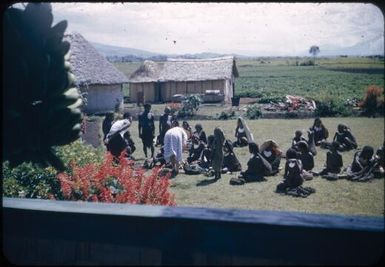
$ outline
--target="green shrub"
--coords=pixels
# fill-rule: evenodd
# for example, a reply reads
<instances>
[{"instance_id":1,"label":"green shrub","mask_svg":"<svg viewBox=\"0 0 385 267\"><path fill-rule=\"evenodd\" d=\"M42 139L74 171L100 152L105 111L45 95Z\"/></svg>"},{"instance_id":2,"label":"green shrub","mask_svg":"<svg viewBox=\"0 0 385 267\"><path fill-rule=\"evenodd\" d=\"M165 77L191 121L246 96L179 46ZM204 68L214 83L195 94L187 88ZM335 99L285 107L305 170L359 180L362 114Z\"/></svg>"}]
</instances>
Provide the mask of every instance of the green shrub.
<instances>
[{"instance_id":1,"label":"green shrub","mask_svg":"<svg viewBox=\"0 0 385 267\"><path fill-rule=\"evenodd\" d=\"M285 101L284 97L272 96L262 96L258 101L258 103L274 103L285 102Z\"/></svg>"},{"instance_id":2,"label":"green shrub","mask_svg":"<svg viewBox=\"0 0 385 267\"><path fill-rule=\"evenodd\" d=\"M259 119L257 118L261 117L262 113L261 108L259 106L255 105L249 105L251 106L247 106L247 110L245 116L249 119Z\"/></svg>"},{"instance_id":3,"label":"green shrub","mask_svg":"<svg viewBox=\"0 0 385 267\"><path fill-rule=\"evenodd\" d=\"M23 163L17 167L11 168L9 166L9 162L5 161L2 166L3 168L3 196L8 197L19 197L36 198L49 199L47 198L63 199L63 198L60 188L60 184L56 176L57 173L55 169L51 167L43 168L31 163ZM78 166L83 166L90 163L95 163L100 164L103 160L103 149L96 149L80 140L79 140L67 145L59 147L55 147L56 152L60 157L65 165L68 173L73 172L69 162L75 161Z\"/></svg>"},{"instance_id":4,"label":"green shrub","mask_svg":"<svg viewBox=\"0 0 385 267\"><path fill-rule=\"evenodd\" d=\"M228 112L224 111L222 111L220 115L217 115L216 119L221 120L226 120L235 118L235 111Z\"/></svg>"},{"instance_id":5,"label":"green shrub","mask_svg":"<svg viewBox=\"0 0 385 267\"><path fill-rule=\"evenodd\" d=\"M331 100L327 100L321 101L317 100L315 101L317 107L315 111L315 116L324 117L344 117L351 116L352 114L352 107L340 100L336 100L332 99Z\"/></svg>"},{"instance_id":6,"label":"green shrub","mask_svg":"<svg viewBox=\"0 0 385 267\"><path fill-rule=\"evenodd\" d=\"M16 197L39 198L47 199L53 196L58 199L61 199L60 184L56 176L56 171L53 167L42 168L30 163L23 163L14 168L9 168L9 162L7 161L2 164L3 170L3 196L8 197Z\"/></svg>"},{"instance_id":7,"label":"green shrub","mask_svg":"<svg viewBox=\"0 0 385 267\"><path fill-rule=\"evenodd\" d=\"M74 141L70 144L60 147L56 147L56 152L59 157L63 160L64 164L68 167L71 160L75 160L78 166L83 166L90 163L102 163L104 154L102 148L95 149L93 146L85 143L81 140Z\"/></svg>"},{"instance_id":8,"label":"green shrub","mask_svg":"<svg viewBox=\"0 0 385 267\"><path fill-rule=\"evenodd\" d=\"M178 112L178 117L183 118L188 117L192 117L199 108L200 104L203 102L200 96L198 95L189 95L186 100L182 101L182 107Z\"/></svg>"}]
</instances>

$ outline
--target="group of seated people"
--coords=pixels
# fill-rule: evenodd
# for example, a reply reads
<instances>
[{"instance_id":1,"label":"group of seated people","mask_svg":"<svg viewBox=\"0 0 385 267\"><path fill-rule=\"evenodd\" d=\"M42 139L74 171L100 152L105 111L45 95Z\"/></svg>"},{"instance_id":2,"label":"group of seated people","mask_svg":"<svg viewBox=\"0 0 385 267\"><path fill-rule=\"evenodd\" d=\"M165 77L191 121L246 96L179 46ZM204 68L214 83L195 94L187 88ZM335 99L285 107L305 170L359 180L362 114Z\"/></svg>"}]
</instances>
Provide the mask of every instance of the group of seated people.
<instances>
[{"instance_id":1,"label":"group of seated people","mask_svg":"<svg viewBox=\"0 0 385 267\"><path fill-rule=\"evenodd\" d=\"M230 184L242 184L248 182L265 180L266 176L276 175L280 170L280 163L282 158L286 158L284 169L283 182L277 186L277 192L283 192L301 186L304 180L310 180L315 176L321 176L330 180L334 180L345 177L354 181L364 181L384 174L384 146L378 149L375 155L373 147L365 146L355 153L353 162L346 170L346 174L342 176L343 160L341 152L350 150L357 149L357 142L349 127L343 124L338 124L337 129L332 141L328 143L329 132L322 122L320 118L316 118L313 125L307 130L308 138L304 138L302 131L297 130L289 148L284 155L275 140L268 140L259 146L254 141L253 136L244 119L239 117L235 129L234 141L227 139L219 128L214 129L214 134L207 136L200 123L195 124L193 131L187 121L183 121L182 127L187 134L188 154L184 167L186 172L194 167L195 173L209 173L214 174L216 180L220 178L222 173L240 172L239 176L231 179ZM117 158L124 147L126 154L133 159L132 154L135 150L135 146L127 129L133 120L129 114L125 112L123 119L116 121L110 125L103 123L103 129L111 128L109 131L104 131L106 147ZM314 158L317 154L316 146L327 150L325 168L318 172L314 171ZM234 151L235 148L249 146L250 157L244 170ZM168 163L163 156L164 150L162 145L159 152L153 158L151 162L147 167L164 166ZM302 188L301 194L312 193L311 188Z\"/></svg>"}]
</instances>

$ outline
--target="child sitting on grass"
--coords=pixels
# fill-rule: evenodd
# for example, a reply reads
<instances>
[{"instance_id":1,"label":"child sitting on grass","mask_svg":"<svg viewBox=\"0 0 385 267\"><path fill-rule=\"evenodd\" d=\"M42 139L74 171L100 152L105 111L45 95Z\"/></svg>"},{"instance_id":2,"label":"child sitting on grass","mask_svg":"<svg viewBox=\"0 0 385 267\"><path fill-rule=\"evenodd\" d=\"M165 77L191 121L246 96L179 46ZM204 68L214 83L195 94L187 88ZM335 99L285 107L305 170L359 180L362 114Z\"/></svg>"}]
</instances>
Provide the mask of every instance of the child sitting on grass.
<instances>
[{"instance_id":1,"label":"child sitting on grass","mask_svg":"<svg viewBox=\"0 0 385 267\"><path fill-rule=\"evenodd\" d=\"M301 187L304 181L303 176L303 169L301 160L297 159L298 154L293 148L289 148L286 153L286 160L284 177L284 181L277 185L276 190L277 193L283 193L294 196L299 197L306 197L316 191L312 188L308 187Z\"/></svg>"},{"instance_id":2,"label":"child sitting on grass","mask_svg":"<svg viewBox=\"0 0 385 267\"><path fill-rule=\"evenodd\" d=\"M325 167L322 171L318 173L314 173L315 176L321 175L322 177L327 179L330 180L336 180L338 179L338 175L341 171L343 166L343 160L342 155L338 152L337 148L338 150L339 143L334 141L331 145L329 150L326 155L326 162Z\"/></svg>"},{"instance_id":3,"label":"child sitting on grass","mask_svg":"<svg viewBox=\"0 0 385 267\"><path fill-rule=\"evenodd\" d=\"M242 184L246 182L263 181L267 180L264 177L266 173L270 173L271 171L271 166L269 162L261 156L259 152L259 148L257 144L253 142L249 143L249 151L251 154L251 156L247 164L247 170L243 172L241 172L238 178L233 178L230 180L230 184Z\"/></svg>"},{"instance_id":4,"label":"child sitting on grass","mask_svg":"<svg viewBox=\"0 0 385 267\"><path fill-rule=\"evenodd\" d=\"M305 141L306 143L306 139L303 136L303 134L301 130L296 130L295 133L295 135L293 139L292 138L292 143L291 148L296 149L294 150L298 151L298 143L301 141Z\"/></svg>"},{"instance_id":5,"label":"child sitting on grass","mask_svg":"<svg viewBox=\"0 0 385 267\"><path fill-rule=\"evenodd\" d=\"M241 165L233 150L232 143L230 140L226 140L223 148L224 154L223 164L222 169L222 173L233 172L241 171Z\"/></svg>"},{"instance_id":6,"label":"child sitting on grass","mask_svg":"<svg viewBox=\"0 0 385 267\"><path fill-rule=\"evenodd\" d=\"M312 171L314 167L314 158L313 154L309 151L307 142L303 141L299 141L301 142L298 142L298 148L299 152L298 153L298 157L301 161L303 170L302 169L303 178L306 180L311 180L313 177Z\"/></svg>"},{"instance_id":7,"label":"child sitting on grass","mask_svg":"<svg viewBox=\"0 0 385 267\"><path fill-rule=\"evenodd\" d=\"M189 156L187 157L187 161L189 164L194 162L200 160L200 159L205 148L204 144L201 142L200 142L199 138L193 135L192 138L192 144L189 150Z\"/></svg>"},{"instance_id":8,"label":"child sitting on grass","mask_svg":"<svg viewBox=\"0 0 385 267\"><path fill-rule=\"evenodd\" d=\"M357 181L366 181L371 180L374 176L374 172L375 168L378 163L378 161L373 157L374 151L373 147L369 146L364 146L363 148L355 153L352 164L348 167L346 171L348 180Z\"/></svg>"},{"instance_id":9,"label":"child sitting on grass","mask_svg":"<svg viewBox=\"0 0 385 267\"><path fill-rule=\"evenodd\" d=\"M343 151L348 151L357 148L357 144L356 139L353 135L349 127L343 124L338 124L337 129L337 131L334 136L333 141L336 141L339 145L337 149L342 152ZM331 144L332 143L324 142L321 145L322 148L330 148Z\"/></svg>"}]
</instances>

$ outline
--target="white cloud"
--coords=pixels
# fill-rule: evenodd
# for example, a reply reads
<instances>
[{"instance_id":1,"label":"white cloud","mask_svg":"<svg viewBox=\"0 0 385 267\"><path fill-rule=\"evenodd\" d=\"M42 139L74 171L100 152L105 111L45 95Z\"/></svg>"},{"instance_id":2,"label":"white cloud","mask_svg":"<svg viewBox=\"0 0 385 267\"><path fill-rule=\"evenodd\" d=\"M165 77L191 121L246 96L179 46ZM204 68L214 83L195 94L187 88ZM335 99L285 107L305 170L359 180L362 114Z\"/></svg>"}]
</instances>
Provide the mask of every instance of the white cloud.
<instances>
[{"instance_id":1,"label":"white cloud","mask_svg":"<svg viewBox=\"0 0 385 267\"><path fill-rule=\"evenodd\" d=\"M272 55L292 55L307 54L308 48L315 43L321 48L325 46L338 48L352 46L375 39L378 41L371 49L378 49L382 47L376 44L384 41L384 19L380 9L371 4L339 3L178 3L53 3L55 22L65 19L69 22L69 31L78 31L91 41L164 53L191 53L208 51L221 52L245 51L250 54L270 53ZM380 50L376 53L384 53Z\"/></svg>"}]
</instances>

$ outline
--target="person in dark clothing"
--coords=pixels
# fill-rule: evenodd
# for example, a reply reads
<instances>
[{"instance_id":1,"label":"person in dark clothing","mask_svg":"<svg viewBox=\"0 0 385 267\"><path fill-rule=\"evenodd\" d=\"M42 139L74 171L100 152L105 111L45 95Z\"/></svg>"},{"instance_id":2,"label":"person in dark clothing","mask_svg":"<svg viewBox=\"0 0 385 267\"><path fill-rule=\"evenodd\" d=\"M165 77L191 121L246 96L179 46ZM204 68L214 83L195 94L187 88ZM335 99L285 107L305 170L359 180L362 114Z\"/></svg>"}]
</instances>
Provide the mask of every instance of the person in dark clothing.
<instances>
[{"instance_id":1,"label":"person in dark clothing","mask_svg":"<svg viewBox=\"0 0 385 267\"><path fill-rule=\"evenodd\" d=\"M214 140L214 135L209 135L207 139L207 141L208 141L206 146L202 153L201 159L199 163L199 166L207 170L211 167L212 159L212 152Z\"/></svg>"},{"instance_id":2,"label":"person in dark clothing","mask_svg":"<svg viewBox=\"0 0 385 267\"><path fill-rule=\"evenodd\" d=\"M343 124L339 124L337 127L337 131L333 139L333 141L337 141L339 144L338 150L341 151L347 151L358 148L357 147L357 143L355 138L351 132L350 128Z\"/></svg>"},{"instance_id":3,"label":"person in dark clothing","mask_svg":"<svg viewBox=\"0 0 385 267\"><path fill-rule=\"evenodd\" d=\"M271 140L267 140L262 144L260 149L261 151L261 155L271 164L272 170L270 173L266 173L266 176L276 175L279 171L279 167L281 159L282 153L279 148L278 145L275 141Z\"/></svg>"},{"instance_id":4,"label":"person in dark clothing","mask_svg":"<svg viewBox=\"0 0 385 267\"><path fill-rule=\"evenodd\" d=\"M374 151L373 147L369 146L364 146L363 148L355 153L354 156L352 164L348 167L346 172L349 180L358 181L365 181L374 178L374 171L376 164L376 159L372 156L374 155Z\"/></svg>"},{"instance_id":5,"label":"person in dark clothing","mask_svg":"<svg viewBox=\"0 0 385 267\"><path fill-rule=\"evenodd\" d=\"M192 139L192 145L189 151L189 156L187 157L187 161L189 164L193 162L201 159L204 148L205 150L205 146L202 142L201 144L199 140L196 136L193 136Z\"/></svg>"},{"instance_id":6,"label":"person in dark clothing","mask_svg":"<svg viewBox=\"0 0 385 267\"><path fill-rule=\"evenodd\" d=\"M215 179L216 180L220 179L221 178L221 174L223 163L223 156L224 158L223 152L223 148L225 140L226 140L223 132L221 128L217 127L214 130L214 139L212 149L212 167L214 171Z\"/></svg>"},{"instance_id":7,"label":"person in dark clothing","mask_svg":"<svg viewBox=\"0 0 385 267\"><path fill-rule=\"evenodd\" d=\"M249 144L244 125L242 124L242 120L239 118L238 117L237 124L235 131L235 136L237 140L233 143L233 147L243 147L248 145Z\"/></svg>"},{"instance_id":8,"label":"person in dark clothing","mask_svg":"<svg viewBox=\"0 0 385 267\"><path fill-rule=\"evenodd\" d=\"M313 154L309 151L307 142L303 141L301 141L297 143L298 148L297 157L301 161L302 165L302 176L305 180L309 180L313 179L313 175L312 171L314 167L314 158Z\"/></svg>"},{"instance_id":9,"label":"person in dark clothing","mask_svg":"<svg viewBox=\"0 0 385 267\"><path fill-rule=\"evenodd\" d=\"M105 117L102 123L103 139L104 141L106 137L110 130L114 120L114 113L112 112L108 112L105 116Z\"/></svg>"},{"instance_id":10,"label":"person in dark clothing","mask_svg":"<svg viewBox=\"0 0 385 267\"><path fill-rule=\"evenodd\" d=\"M171 110L167 105L164 110L164 114L160 116L159 121L159 136L158 141L159 139L159 143L162 147L164 144L164 136L168 129L169 130L171 128L172 120L173 122L173 117L171 114Z\"/></svg>"},{"instance_id":11,"label":"person in dark clothing","mask_svg":"<svg viewBox=\"0 0 385 267\"><path fill-rule=\"evenodd\" d=\"M187 121L183 121L182 124L182 128L185 130L189 140L191 140L192 136L192 130L188 122Z\"/></svg>"},{"instance_id":12,"label":"person in dark clothing","mask_svg":"<svg viewBox=\"0 0 385 267\"><path fill-rule=\"evenodd\" d=\"M151 158L153 158L154 154L154 146L153 142L155 134L155 132L154 117L152 113L150 113L151 107L150 103L149 105L147 102L144 106L144 110L139 116L138 120L139 136L142 140L143 146L143 150L146 158L148 158L147 149L148 148L152 149L151 150Z\"/></svg>"},{"instance_id":13,"label":"person in dark clothing","mask_svg":"<svg viewBox=\"0 0 385 267\"><path fill-rule=\"evenodd\" d=\"M310 171L314 168L314 157L312 153L310 152L308 148L308 144L304 141L300 141L299 143L298 141L298 148L299 152L298 157L301 161L302 162L303 170Z\"/></svg>"},{"instance_id":14,"label":"person in dark clothing","mask_svg":"<svg viewBox=\"0 0 385 267\"><path fill-rule=\"evenodd\" d=\"M151 167L158 166L162 167L162 166L166 164L166 160L164 158L164 149L162 146L160 149L160 152L156 154L157 155L153 158L152 165Z\"/></svg>"},{"instance_id":15,"label":"person in dark clothing","mask_svg":"<svg viewBox=\"0 0 385 267\"><path fill-rule=\"evenodd\" d=\"M108 134L107 134L105 139L104 142L108 151L114 156L116 162L118 159L120 155L123 151L127 149L128 144L124 136L127 136L126 133L131 124L132 120L130 113L126 112L124 115L122 120L119 120L113 123ZM128 155L127 151L126 152Z\"/></svg>"},{"instance_id":16,"label":"person in dark clothing","mask_svg":"<svg viewBox=\"0 0 385 267\"><path fill-rule=\"evenodd\" d=\"M134 159L134 157L132 155L136 149L135 144L131 137L131 135L129 131L128 130L125 134L124 132L123 139L125 140L126 144L126 148L127 156L132 159Z\"/></svg>"},{"instance_id":17,"label":"person in dark clothing","mask_svg":"<svg viewBox=\"0 0 385 267\"><path fill-rule=\"evenodd\" d=\"M298 151L298 145L297 147L298 142L303 141L307 142L306 141L306 140L303 136L303 134L301 130L297 130L296 132L295 130L295 136L292 140L292 143L291 148L296 149L294 150Z\"/></svg>"},{"instance_id":18,"label":"person in dark clothing","mask_svg":"<svg viewBox=\"0 0 385 267\"><path fill-rule=\"evenodd\" d=\"M323 142L325 142L329 135L328 129L326 128L319 117L316 117L313 124L313 126L308 129L314 133L314 141L316 146L320 146Z\"/></svg>"},{"instance_id":19,"label":"person in dark clothing","mask_svg":"<svg viewBox=\"0 0 385 267\"><path fill-rule=\"evenodd\" d=\"M326 155L326 162L325 167L321 172L317 173L315 173L316 176L320 175L324 177L324 178L328 178L331 180L335 180L339 178L336 175L340 173L342 169L343 165L343 160L342 156L338 151L337 149L339 145L337 142L332 142L331 146L329 150Z\"/></svg>"},{"instance_id":20,"label":"person in dark clothing","mask_svg":"<svg viewBox=\"0 0 385 267\"><path fill-rule=\"evenodd\" d=\"M261 181L265 180L264 175L265 177L265 173L270 173L272 169L270 163L260 155L259 150L259 148L257 144L253 142L249 143L249 152L251 153L251 157L248 162L246 171L240 173L239 178L243 179L246 182Z\"/></svg>"},{"instance_id":21,"label":"person in dark clothing","mask_svg":"<svg viewBox=\"0 0 385 267\"><path fill-rule=\"evenodd\" d=\"M375 177L379 178L382 177L383 179L385 172L385 140L383 144L383 145L377 149L375 157L376 165L374 169L374 173Z\"/></svg>"},{"instance_id":22,"label":"person in dark clothing","mask_svg":"<svg viewBox=\"0 0 385 267\"><path fill-rule=\"evenodd\" d=\"M286 155L286 160L284 176L284 181L277 185L277 192L281 192L286 190L289 189L295 188L302 185L304 180L302 176L302 171L303 169L301 160L297 159L298 153L295 149L291 148L287 150Z\"/></svg>"},{"instance_id":23,"label":"person in dark clothing","mask_svg":"<svg viewBox=\"0 0 385 267\"><path fill-rule=\"evenodd\" d=\"M204 130L203 129L202 125L199 123L195 125L195 132L194 130L193 135L197 137L200 141L202 143L205 145L206 145L208 141L207 140L206 134Z\"/></svg>"},{"instance_id":24,"label":"person in dark clothing","mask_svg":"<svg viewBox=\"0 0 385 267\"><path fill-rule=\"evenodd\" d=\"M222 173L230 172L234 172L241 171L241 165L233 150L232 143L230 140L226 140L224 146L223 150L224 152L224 156L222 169Z\"/></svg>"}]
</instances>

